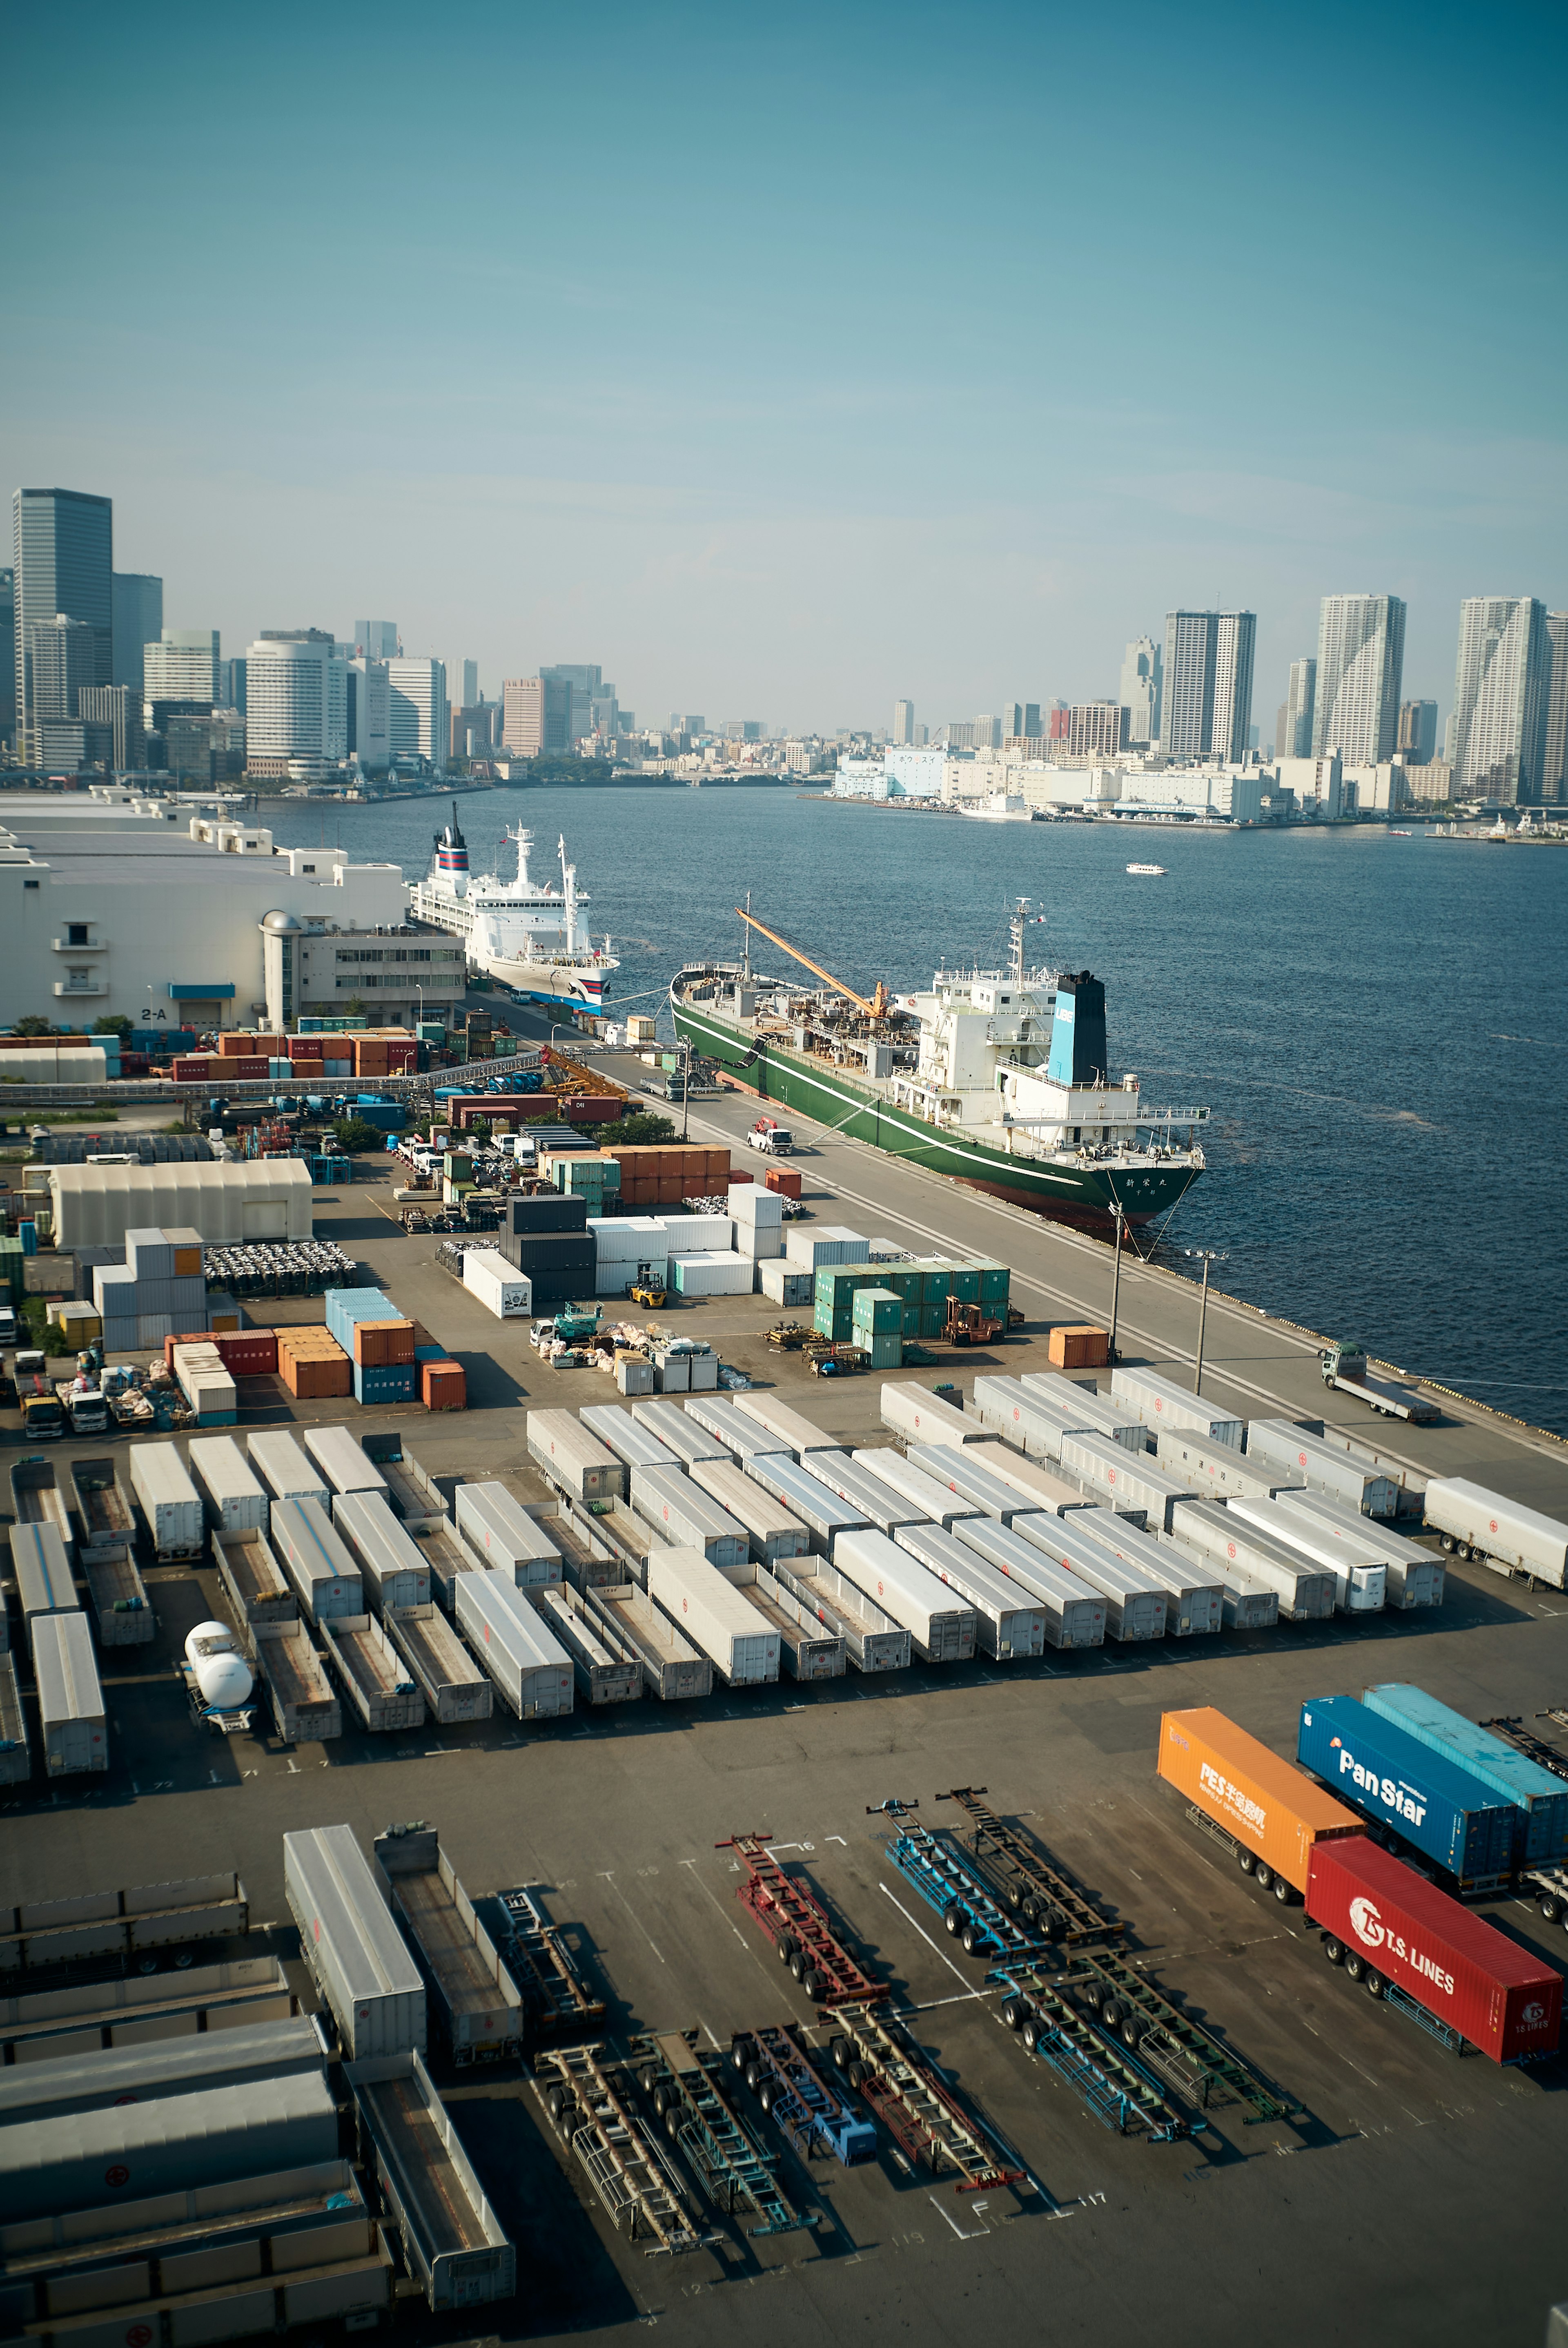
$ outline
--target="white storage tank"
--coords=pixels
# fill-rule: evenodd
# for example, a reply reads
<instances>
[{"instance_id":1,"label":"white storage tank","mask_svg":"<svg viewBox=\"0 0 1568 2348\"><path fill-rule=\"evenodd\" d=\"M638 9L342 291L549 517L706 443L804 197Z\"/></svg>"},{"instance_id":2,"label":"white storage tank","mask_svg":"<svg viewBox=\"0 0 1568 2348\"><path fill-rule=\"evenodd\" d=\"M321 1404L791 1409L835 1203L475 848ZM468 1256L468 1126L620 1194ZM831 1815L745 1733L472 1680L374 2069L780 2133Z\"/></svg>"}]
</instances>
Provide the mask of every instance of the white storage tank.
<instances>
[{"instance_id":1,"label":"white storage tank","mask_svg":"<svg viewBox=\"0 0 1568 2348\"><path fill-rule=\"evenodd\" d=\"M50 1777L106 1771L108 1766L107 1714L87 1619L80 1611L41 1617L33 1629L33 1656L46 1767Z\"/></svg>"},{"instance_id":2,"label":"white storage tank","mask_svg":"<svg viewBox=\"0 0 1568 2348\"><path fill-rule=\"evenodd\" d=\"M267 1529L270 1500L232 1437L210 1437L193 1439L189 1446L189 1464L193 1481L203 1500L208 1522L221 1535Z\"/></svg>"}]
</instances>

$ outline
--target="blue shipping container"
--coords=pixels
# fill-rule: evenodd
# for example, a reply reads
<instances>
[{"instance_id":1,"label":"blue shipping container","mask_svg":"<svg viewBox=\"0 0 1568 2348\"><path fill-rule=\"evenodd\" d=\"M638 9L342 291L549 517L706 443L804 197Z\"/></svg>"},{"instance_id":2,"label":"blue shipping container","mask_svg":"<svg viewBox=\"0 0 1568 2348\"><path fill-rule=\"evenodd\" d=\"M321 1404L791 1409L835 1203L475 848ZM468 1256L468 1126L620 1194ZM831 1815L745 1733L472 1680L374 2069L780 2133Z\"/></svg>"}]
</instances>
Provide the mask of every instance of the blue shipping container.
<instances>
[{"instance_id":1,"label":"blue shipping container","mask_svg":"<svg viewBox=\"0 0 1568 2348\"><path fill-rule=\"evenodd\" d=\"M1397 1722L1422 1744L1454 1759L1525 1813L1522 1845L1515 1858L1538 1864L1568 1859L1568 1786L1501 1740L1413 1684L1390 1683L1365 1689L1362 1701L1372 1713Z\"/></svg>"},{"instance_id":2,"label":"blue shipping container","mask_svg":"<svg viewBox=\"0 0 1568 2348\"><path fill-rule=\"evenodd\" d=\"M1348 1695L1308 1700L1300 1709L1296 1759L1345 1800L1381 1823L1454 1877L1466 1890L1493 1890L1507 1884L1512 1871L1520 1811L1452 1758L1422 1744L1399 1724L1376 1714Z\"/></svg>"},{"instance_id":3,"label":"blue shipping container","mask_svg":"<svg viewBox=\"0 0 1568 2348\"><path fill-rule=\"evenodd\" d=\"M407 1402L414 1398L415 1372L413 1364L368 1367L355 1364L352 1372L354 1399L363 1405L378 1405Z\"/></svg>"}]
</instances>

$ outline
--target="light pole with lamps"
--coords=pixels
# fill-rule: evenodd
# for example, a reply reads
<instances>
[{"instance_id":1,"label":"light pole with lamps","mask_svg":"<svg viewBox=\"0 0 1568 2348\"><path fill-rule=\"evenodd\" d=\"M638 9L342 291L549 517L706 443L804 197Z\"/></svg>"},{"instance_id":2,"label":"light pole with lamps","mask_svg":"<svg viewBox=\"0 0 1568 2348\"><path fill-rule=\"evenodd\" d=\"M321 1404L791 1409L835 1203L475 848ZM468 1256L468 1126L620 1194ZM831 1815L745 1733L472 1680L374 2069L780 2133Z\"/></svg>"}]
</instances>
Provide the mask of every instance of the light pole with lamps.
<instances>
[{"instance_id":1,"label":"light pole with lamps","mask_svg":"<svg viewBox=\"0 0 1568 2348\"><path fill-rule=\"evenodd\" d=\"M1117 1198L1114 1201L1115 1231L1112 1289L1108 1349L1108 1362L1113 1367L1117 1360L1117 1335L1119 1307L1119 1290L1124 1220L1124 1209Z\"/></svg>"},{"instance_id":2,"label":"light pole with lamps","mask_svg":"<svg viewBox=\"0 0 1568 2348\"><path fill-rule=\"evenodd\" d=\"M1210 1277L1210 1266L1214 1261L1226 1261L1226 1252L1210 1250L1186 1250L1187 1256L1201 1258L1203 1265L1199 1318L1194 1385L1194 1395L1201 1394L1206 1320L1206 1311Z\"/></svg>"}]
</instances>

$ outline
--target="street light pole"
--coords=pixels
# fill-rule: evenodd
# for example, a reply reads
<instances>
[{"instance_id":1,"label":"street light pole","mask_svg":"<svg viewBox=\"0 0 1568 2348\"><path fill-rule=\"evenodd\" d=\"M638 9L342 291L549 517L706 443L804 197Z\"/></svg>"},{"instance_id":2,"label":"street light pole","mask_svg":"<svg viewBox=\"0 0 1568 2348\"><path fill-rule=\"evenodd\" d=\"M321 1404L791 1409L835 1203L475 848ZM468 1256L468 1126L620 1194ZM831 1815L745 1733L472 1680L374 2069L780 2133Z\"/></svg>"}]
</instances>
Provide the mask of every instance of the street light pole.
<instances>
[{"instance_id":1,"label":"street light pole","mask_svg":"<svg viewBox=\"0 0 1568 2348\"><path fill-rule=\"evenodd\" d=\"M1213 1262L1225 1260L1225 1251L1204 1250L1188 1250L1187 1254L1200 1256L1203 1264L1194 1381L1194 1395L1200 1394L1204 1363L1207 1302L1210 1280L1210 1269Z\"/></svg>"},{"instance_id":2,"label":"street light pole","mask_svg":"<svg viewBox=\"0 0 1568 2348\"><path fill-rule=\"evenodd\" d=\"M1117 1337L1119 1305L1119 1291L1124 1213L1118 1199L1115 1202L1115 1243L1111 1317L1108 1350L1109 1364L1113 1367L1117 1359Z\"/></svg>"}]
</instances>

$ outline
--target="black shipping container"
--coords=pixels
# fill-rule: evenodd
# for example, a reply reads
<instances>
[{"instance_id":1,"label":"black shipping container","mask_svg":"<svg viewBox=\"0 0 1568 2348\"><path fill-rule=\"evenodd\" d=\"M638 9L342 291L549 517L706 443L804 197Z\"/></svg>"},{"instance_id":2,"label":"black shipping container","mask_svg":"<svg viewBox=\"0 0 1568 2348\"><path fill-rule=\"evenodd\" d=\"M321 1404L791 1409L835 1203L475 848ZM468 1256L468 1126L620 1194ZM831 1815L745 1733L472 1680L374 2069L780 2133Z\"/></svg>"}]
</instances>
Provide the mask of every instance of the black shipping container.
<instances>
[{"instance_id":1,"label":"black shipping container","mask_svg":"<svg viewBox=\"0 0 1568 2348\"><path fill-rule=\"evenodd\" d=\"M514 1199L508 1202L510 1233L532 1239L536 1234L584 1233L587 1227L588 1201L585 1196L540 1193Z\"/></svg>"}]
</instances>

